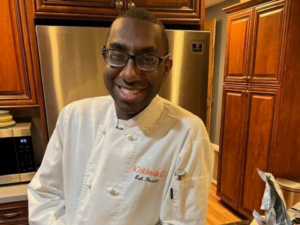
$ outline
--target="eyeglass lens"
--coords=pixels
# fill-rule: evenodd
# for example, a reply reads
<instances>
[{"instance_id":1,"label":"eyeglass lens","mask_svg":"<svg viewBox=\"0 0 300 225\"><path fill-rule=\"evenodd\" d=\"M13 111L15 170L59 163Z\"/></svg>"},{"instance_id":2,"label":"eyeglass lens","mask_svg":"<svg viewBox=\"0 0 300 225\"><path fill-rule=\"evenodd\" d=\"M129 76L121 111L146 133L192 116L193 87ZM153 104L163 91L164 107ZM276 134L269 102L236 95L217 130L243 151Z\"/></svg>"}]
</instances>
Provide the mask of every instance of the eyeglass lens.
<instances>
[{"instance_id":1,"label":"eyeglass lens","mask_svg":"<svg viewBox=\"0 0 300 225\"><path fill-rule=\"evenodd\" d=\"M153 55L145 54L138 55L134 56L132 56L124 52L116 50L106 50L104 54L105 54L105 59L107 63L113 66L120 67L125 66L130 58L133 58L137 67L144 70L156 70L159 64L159 57Z\"/></svg>"}]
</instances>

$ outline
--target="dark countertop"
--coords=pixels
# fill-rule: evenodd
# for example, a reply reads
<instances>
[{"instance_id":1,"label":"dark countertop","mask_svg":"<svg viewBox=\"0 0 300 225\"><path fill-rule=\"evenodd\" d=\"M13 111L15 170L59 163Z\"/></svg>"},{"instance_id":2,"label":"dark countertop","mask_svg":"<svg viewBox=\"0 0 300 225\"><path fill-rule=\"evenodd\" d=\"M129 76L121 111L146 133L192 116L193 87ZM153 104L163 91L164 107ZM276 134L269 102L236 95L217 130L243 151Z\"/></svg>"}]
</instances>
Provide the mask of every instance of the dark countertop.
<instances>
[{"instance_id":1,"label":"dark countertop","mask_svg":"<svg viewBox=\"0 0 300 225\"><path fill-rule=\"evenodd\" d=\"M245 220L241 221L237 221L237 222L222 224L225 225L250 225L252 221L250 220Z\"/></svg>"}]
</instances>

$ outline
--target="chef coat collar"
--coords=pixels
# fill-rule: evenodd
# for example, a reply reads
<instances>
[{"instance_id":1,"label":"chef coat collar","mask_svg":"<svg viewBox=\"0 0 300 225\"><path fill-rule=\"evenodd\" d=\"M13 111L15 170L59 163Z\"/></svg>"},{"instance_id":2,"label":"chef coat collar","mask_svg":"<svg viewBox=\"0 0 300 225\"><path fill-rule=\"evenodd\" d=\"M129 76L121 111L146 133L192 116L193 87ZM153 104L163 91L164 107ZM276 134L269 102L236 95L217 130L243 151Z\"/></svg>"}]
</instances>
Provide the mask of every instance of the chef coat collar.
<instances>
[{"instance_id":1,"label":"chef coat collar","mask_svg":"<svg viewBox=\"0 0 300 225\"><path fill-rule=\"evenodd\" d=\"M157 95L156 96L151 102L144 110L134 117L128 120L124 125L124 130L130 128L138 127L146 131L150 127L155 123L163 109L163 103L161 98ZM112 104L107 115L105 122L106 125L109 126L117 127L118 123L118 120L114 104Z\"/></svg>"}]
</instances>

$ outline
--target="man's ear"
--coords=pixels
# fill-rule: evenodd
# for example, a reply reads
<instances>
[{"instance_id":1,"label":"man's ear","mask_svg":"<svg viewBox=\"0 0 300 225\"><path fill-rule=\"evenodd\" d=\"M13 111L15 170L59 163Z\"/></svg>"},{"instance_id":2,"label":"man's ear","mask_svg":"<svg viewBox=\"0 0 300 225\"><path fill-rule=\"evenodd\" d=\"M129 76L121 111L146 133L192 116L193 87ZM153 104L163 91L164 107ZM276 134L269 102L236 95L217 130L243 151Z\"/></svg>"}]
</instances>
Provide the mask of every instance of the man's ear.
<instances>
[{"instance_id":1,"label":"man's ear","mask_svg":"<svg viewBox=\"0 0 300 225\"><path fill-rule=\"evenodd\" d=\"M168 76L173 64L173 60L170 58L166 60L164 68L164 74L163 81L165 81Z\"/></svg>"}]
</instances>

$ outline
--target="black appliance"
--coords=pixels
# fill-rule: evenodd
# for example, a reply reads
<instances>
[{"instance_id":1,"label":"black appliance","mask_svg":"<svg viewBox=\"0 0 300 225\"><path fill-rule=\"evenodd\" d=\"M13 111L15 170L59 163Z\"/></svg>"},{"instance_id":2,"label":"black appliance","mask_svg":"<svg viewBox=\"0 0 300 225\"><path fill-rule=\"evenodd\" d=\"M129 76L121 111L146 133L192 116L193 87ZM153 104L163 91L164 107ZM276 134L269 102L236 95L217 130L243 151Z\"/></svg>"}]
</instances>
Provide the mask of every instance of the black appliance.
<instances>
[{"instance_id":1,"label":"black appliance","mask_svg":"<svg viewBox=\"0 0 300 225\"><path fill-rule=\"evenodd\" d=\"M17 123L15 126L7 128L0 129L0 185L7 184L15 183L26 182L30 181L34 175L36 171L36 165L34 155L31 133L31 123Z\"/></svg>"}]
</instances>

